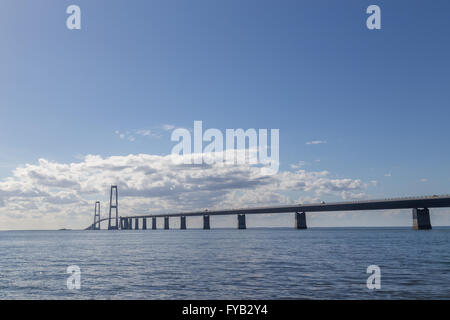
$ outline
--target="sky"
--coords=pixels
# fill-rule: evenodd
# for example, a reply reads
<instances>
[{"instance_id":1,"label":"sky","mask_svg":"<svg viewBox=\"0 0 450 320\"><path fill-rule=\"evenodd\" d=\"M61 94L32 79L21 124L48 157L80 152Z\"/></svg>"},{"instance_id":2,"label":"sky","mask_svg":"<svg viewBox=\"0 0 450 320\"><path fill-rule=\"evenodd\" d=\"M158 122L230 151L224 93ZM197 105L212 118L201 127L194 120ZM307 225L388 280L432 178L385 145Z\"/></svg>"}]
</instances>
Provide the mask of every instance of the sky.
<instances>
[{"instance_id":1,"label":"sky","mask_svg":"<svg viewBox=\"0 0 450 320\"><path fill-rule=\"evenodd\" d=\"M85 0L2 0L0 8L0 230L25 229L82 228L92 223L95 199L102 201L102 218L107 214L110 184L119 185L119 215L130 215L221 208L440 194L450 193L449 107L450 89L449 2L445 0L427 1L380 1L216 0L89 1ZM169 158L175 143L169 139L174 128L192 128L195 120L201 120L205 129L280 129L280 169L276 175L262 177L257 168L247 165L222 168L172 165ZM308 226L411 226L411 210L389 211L309 214ZM293 226L293 215L248 216L248 226ZM81 30L68 30L66 8L73 3L81 8ZM373 3L381 8L381 30L368 30L366 8ZM432 225L450 225L450 209L432 210ZM235 217L215 217L211 222L212 227L235 227ZM201 220L192 219L187 225L200 226Z\"/></svg>"}]
</instances>

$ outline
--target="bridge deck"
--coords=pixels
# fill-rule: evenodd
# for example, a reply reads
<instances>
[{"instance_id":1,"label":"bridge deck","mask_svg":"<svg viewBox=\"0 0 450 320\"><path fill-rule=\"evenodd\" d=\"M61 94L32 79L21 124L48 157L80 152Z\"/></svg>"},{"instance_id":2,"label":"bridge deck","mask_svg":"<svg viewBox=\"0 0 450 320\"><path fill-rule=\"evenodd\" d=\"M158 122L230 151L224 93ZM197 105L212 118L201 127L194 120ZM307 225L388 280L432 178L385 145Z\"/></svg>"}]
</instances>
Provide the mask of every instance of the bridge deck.
<instances>
[{"instance_id":1,"label":"bridge deck","mask_svg":"<svg viewBox=\"0 0 450 320\"><path fill-rule=\"evenodd\" d=\"M223 210L200 211L172 213L166 213L131 216L125 216L129 218L172 217L187 216L220 215L249 214L263 214L276 213L299 212L317 212L346 211L369 210L405 209L418 208L431 208L450 207L450 195L442 195L438 196L413 197L358 201L339 202L297 205L293 205L270 207L258 207Z\"/></svg>"}]
</instances>

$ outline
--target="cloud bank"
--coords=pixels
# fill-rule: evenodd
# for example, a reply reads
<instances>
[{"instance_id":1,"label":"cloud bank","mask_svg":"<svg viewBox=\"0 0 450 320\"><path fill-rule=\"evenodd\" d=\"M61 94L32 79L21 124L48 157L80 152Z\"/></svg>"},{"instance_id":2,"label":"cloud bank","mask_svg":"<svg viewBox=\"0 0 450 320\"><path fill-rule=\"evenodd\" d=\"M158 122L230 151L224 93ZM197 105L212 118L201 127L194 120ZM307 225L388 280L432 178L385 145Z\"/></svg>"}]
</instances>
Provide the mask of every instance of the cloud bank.
<instances>
[{"instance_id":1,"label":"cloud bank","mask_svg":"<svg viewBox=\"0 0 450 320\"><path fill-rule=\"evenodd\" d=\"M41 159L35 164L26 164L15 169L10 177L0 180L0 225L16 219L32 219L37 223L41 221L66 221L69 226L72 221L80 227L89 225L92 219L95 200L102 200L102 216L105 216L108 205L110 185L117 184L119 191L119 211L121 215L197 210L223 208L231 208L277 204L290 204L305 201L314 201L322 197L333 196L347 199L363 197L367 185L358 179L333 179L327 171L310 172L305 170L281 171L275 175L267 176L262 174L260 168L249 165L200 165L178 164L172 160L174 155L131 154L126 156L113 156L104 158L98 155L87 155L81 162L61 163Z\"/></svg>"}]
</instances>

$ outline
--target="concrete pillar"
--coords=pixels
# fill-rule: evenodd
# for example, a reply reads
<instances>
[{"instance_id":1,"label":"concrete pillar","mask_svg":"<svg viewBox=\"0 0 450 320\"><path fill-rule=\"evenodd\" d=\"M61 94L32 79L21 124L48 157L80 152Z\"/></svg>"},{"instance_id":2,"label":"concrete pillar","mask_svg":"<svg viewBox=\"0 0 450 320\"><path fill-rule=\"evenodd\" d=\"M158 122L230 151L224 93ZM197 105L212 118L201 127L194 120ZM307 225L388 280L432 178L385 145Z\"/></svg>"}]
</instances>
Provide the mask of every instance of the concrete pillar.
<instances>
[{"instance_id":1,"label":"concrete pillar","mask_svg":"<svg viewBox=\"0 0 450 320\"><path fill-rule=\"evenodd\" d=\"M203 229L205 230L209 230L210 228L210 216L208 215L203 215Z\"/></svg>"},{"instance_id":2,"label":"concrete pillar","mask_svg":"<svg viewBox=\"0 0 450 320\"><path fill-rule=\"evenodd\" d=\"M152 217L152 229L155 230L157 229L156 218L157 217Z\"/></svg>"},{"instance_id":3,"label":"concrete pillar","mask_svg":"<svg viewBox=\"0 0 450 320\"><path fill-rule=\"evenodd\" d=\"M412 210L413 216L413 229L416 230L427 230L432 229L430 218L429 210L428 208L420 209L415 208Z\"/></svg>"},{"instance_id":4,"label":"concrete pillar","mask_svg":"<svg viewBox=\"0 0 450 320\"><path fill-rule=\"evenodd\" d=\"M143 218L142 230L146 230L147 228L147 219L145 218Z\"/></svg>"},{"instance_id":5,"label":"concrete pillar","mask_svg":"<svg viewBox=\"0 0 450 320\"><path fill-rule=\"evenodd\" d=\"M180 216L180 228L181 230L185 230L186 228L186 217L184 216Z\"/></svg>"},{"instance_id":6,"label":"concrete pillar","mask_svg":"<svg viewBox=\"0 0 450 320\"><path fill-rule=\"evenodd\" d=\"M165 230L169 229L169 217L164 217L164 229L167 229Z\"/></svg>"},{"instance_id":7,"label":"concrete pillar","mask_svg":"<svg viewBox=\"0 0 450 320\"><path fill-rule=\"evenodd\" d=\"M137 218L135 218L135 230L139 230L139 219Z\"/></svg>"},{"instance_id":8,"label":"concrete pillar","mask_svg":"<svg viewBox=\"0 0 450 320\"><path fill-rule=\"evenodd\" d=\"M306 213L304 212L296 212L295 215L295 229L307 229L306 218Z\"/></svg>"},{"instance_id":9,"label":"concrete pillar","mask_svg":"<svg viewBox=\"0 0 450 320\"><path fill-rule=\"evenodd\" d=\"M120 229L122 229L123 231L124 227L124 222L123 218L120 218Z\"/></svg>"},{"instance_id":10,"label":"concrete pillar","mask_svg":"<svg viewBox=\"0 0 450 320\"><path fill-rule=\"evenodd\" d=\"M238 220L238 224L237 228L240 229L246 229L246 221L245 214L238 214L237 216Z\"/></svg>"},{"instance_id":11,"label":"concrete pillar","mask_svg":"<svg viewBox=\"0 0 450 320\"><path fill-rule=\"evenodd\" d=\"M132 230L132 218L128 218L128 229L131 230Z\"/></svg>"}]
</instances>

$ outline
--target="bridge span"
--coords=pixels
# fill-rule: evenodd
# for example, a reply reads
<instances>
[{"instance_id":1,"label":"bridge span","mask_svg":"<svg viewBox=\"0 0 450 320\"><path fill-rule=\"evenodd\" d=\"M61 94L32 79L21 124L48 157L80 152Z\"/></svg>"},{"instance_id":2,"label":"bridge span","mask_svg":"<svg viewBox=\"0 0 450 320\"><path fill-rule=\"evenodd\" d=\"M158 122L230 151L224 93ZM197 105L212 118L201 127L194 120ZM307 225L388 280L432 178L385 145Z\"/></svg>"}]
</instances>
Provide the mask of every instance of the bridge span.
<instances>
[{"instance_id":1,"label":"bridge span","mask_svg":"<svg viewBox=\"0 0 450 320\"><path fill-rule=\"evenodd\" d=\"M96 230L100 229L100 222L108 219L108 230L119 229L125 230L138 229L147 229L147 219L151 219L152 222L151 229L156 229L156 218L164 218L164 229L169 229L169 218L180 218L180 229L186 229L186 217L203 216L203 229L210 229L210 217L220 215L237 215L237 229L246 229L246 214L255 214L294 213L295 221L294 227L297 229L307 229L306 212L313 212L354 211L377 210L404 209L412 209L413 228L417 230L424 230L432 228L430 218L430 208L439 208L450 207L450 195L439 195L416 197L395 198L375 200L354 201L307 204L290 205L282 206L260 207L203 211L152 214L118 217L118 210L117 186L111 186L111 192L109 217L100 219L96 204L94 223L86 229L92 230ZM111 209L115 209L115 217L111 216Z\"/></svg>"}]
</instances>

